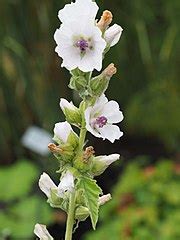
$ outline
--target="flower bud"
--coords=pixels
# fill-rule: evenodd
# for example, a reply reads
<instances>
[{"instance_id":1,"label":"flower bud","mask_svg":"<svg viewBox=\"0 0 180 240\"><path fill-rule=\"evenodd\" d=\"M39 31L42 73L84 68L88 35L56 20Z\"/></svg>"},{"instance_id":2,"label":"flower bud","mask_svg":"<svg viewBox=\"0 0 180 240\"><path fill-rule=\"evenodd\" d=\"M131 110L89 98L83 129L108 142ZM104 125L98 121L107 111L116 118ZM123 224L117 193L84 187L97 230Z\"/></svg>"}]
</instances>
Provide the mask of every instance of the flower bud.
<instances>
[{"instance_id":1,"label":"flower bud","mask_svg":"<svg viewBox=\"0 0 180 240\"><path fill-rule=\"evenodd\" d=\"M64 144L66 143L71 132L72 131L73 131L70 124L67 122L58 122L60 123L56 123L54 129L54 133L56 138L55 140L59 139L57 140L59 140L58 143Z\"/></svg>"},{"instance_id":2,"label":"flower bud","mask_svg":"<svg viewBox=\"0 0 180 240\"><path fill-rule=\"evenodd\" d=\"M62 110L66 117L66 119L69 123L79 126L81 123L81 115L79 109L77 107L76 108L72 102L70 104L66 99L62 98L60 100L60 106Z\"/></svg>"},{"instance_id":3,"label":"flower bud","mask_svg":"<svg viewBox=\"0 0 180 240\"><path fill-rule=\"evenodd\" d=\"M105 32L104 37L109 46L111 47L118 43L119 40L121 36L123 30L119 25L115 24L114 25L108 28Z\"/></svg>"},{"instance_id":4,"label":"flower bud","mask_svg":"<svg viewBox=\"0 0 180 240\"><path fill-rule=\"evenodd\" d=\"M110 79L117 71L117 70L113 63L111 63L100 75L92 79L90 83L90 94L93 96L99 97L105 92L108 87Z\"/></svg>"},{"instance_id":5,"label":"flower bud","mask_svg":"<svg viewBox=\"0 0 180 240\"><path fill-rule=\"evenodd\" d=\"M119 159L120 155L118 154L113 154L106 156L107 155L102 156L94 157L92 161L92 167L91 171L94 176L97 176L103 173L110 164Z\"/></svg>"},{"instance_id":6,"label":"flower bud","mask_svg":"<svg viewBox=\"0 0 180 240\"><path fill-rule=\"evenodd\" d=\"M103 205L107 202L112 199L111 194L107 194L105 195L104 195L100 197L99 198L99 205Z\"/></svg>"},{"instance_id":7,"label":"flower bud","mask_svg":"<svg viewBox=\"0 0 180 240\"><path fill-rule=\"evenodd\" d=\"M41 239L39 240L53 240L53 238L49 233L45 225L40 224L36 224L34 229L34 233Z\"/></svg>"},{"instance_id":8,"label":"flower bud","mask_svg":"<svg viewBox=\"0 0 180 240\"><path fill-rule=\"evenodd\" d=\"M102 14L101 18L97 24L97 25L102 32L111 24L113 16L111 12L107 10L106 9L103 13L103 16Z\"/></svg>"},{"instance_id":9,"label":"flower bud","mask_svg":"<svg viewBox=\"0 0 180 240\"><path fill-rule=\"evenodd\" d=\"M83 206L80 206L76 209L75 214L75 219L80 220L78 221L82 221L87 220L85 219L89 216L90 212L89 214L89 209L88 208Z\"/></svg>"}]
</instances>

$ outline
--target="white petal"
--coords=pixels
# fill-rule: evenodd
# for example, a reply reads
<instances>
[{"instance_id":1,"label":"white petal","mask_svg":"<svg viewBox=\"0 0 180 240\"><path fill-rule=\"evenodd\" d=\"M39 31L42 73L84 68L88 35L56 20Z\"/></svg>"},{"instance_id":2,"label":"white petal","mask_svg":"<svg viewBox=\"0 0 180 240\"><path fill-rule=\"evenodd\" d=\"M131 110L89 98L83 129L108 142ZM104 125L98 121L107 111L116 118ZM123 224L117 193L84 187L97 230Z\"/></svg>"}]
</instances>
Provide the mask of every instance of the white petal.
<instances>
[{"instance_id":1,"label":"white petal","mask_svg":"<svg viewBox=\"0 0 180 240\"><path fill-rule=\"evenodd\" d=\"M101 112L101 114L107 118L108 119L108 123L118 123L122 121L123 119L123 115L121 111L119 109L119 104L115 101L109 101L109 102L105 104Z\"/></svg>"},{"instance_id":2,"label":"white petal","mask_svg":"<svg viewBox=\"0 0 180 240\"><path fill-rule=\"evenodd\" d=\"M60 122L55 124L54 130L54 134L64 143L66 143L70 133L71 133L72 130L73 132L71 125L66 121L64 122Z\"/></svg>"},{"instance_id":3,"label":"white petal","mask_svg":"<svg viewBox=\"0 0 180 240\"><path fill-rule=\"evenodd\" d=\"M103 139L107 139L111 142L113 143L114 141L119 139L123 134L120 130L118 126L114 125L111 125L109 124L102 127L103 128L98 128L99 131Z\"/></svg>"},{"instance_id":4,"label":"white petal","mask_svg":"<svg viewBox=\"0 0 180 240\"><path fill-rule=\"evenodd\" d=\"M118 154L109 154L111 155L106 155L98 156L96 160L97 160L104 163L108 166L112 163L119 159L120 157L120 155Z\"/></svg>"},{"instance_id":5,"label":"white petal","mask_svg":"<svg viewBox=\"0 0 180 240\"><path fill-rule=\"evenodd\" d=\"M104 195L100 197L99 198L99 205L103 205L107 202L112 199L111 194L107 194L105 195Z\"/></svg>"},{"instance_id":6,"label":"white petal","mask_svg":"<svg viewBox=\"0 0 180 240\"><path fill-rule=\"evenodd\" d=\"M36 224L34 230L34 232L36 235L37 236L41 239L39 240L53 240L53 238L49 233L46 227L46 225L38 224Z\"/></svg>"},{"instance_id":7,"label":"white petal","mask_svg":"<svg viewBox=\"0 0 180 240\"><path fill-rule=\"evenodd\" d=\"M69 171L67 171L63 176L61 180L59 185L58 186L58 194L61 198L62 196L63 198L64 192L69 191L67 192L72 192L72 191L74 188L74 178L73 174Z\"/></svg>"},{"instance_id":8,"label":"white petal","mask_svg":"<svg viewBox=\"0 0 180 240\"><path fill-rule=\"evenodd\" d=\"M40 176L39 182L39 186L41 190L45 193L48 198L50 197L51 193L51 189L56 189L57 187L51 179L48 174L44 173Z\"/></svg>"},{"instance_id":9,"label":"white petal","mask_svg":"<svg viewBox=\"0 0 180 240\"><path fill-rule=\"evenodd\" d=\"M111 47L118 43L119 40L121 36L123 30L119 25L115 24L114 25L107 29L105 33L104 37L107 43L109 43Z\"/></svg>"},{"instance_id":10,"label":"white petal","mask_svg":"<svg viewBox=\"0 0 180 240\"><path fill-rule=\"evenodd\" d=\"M68 23L66 22L72 21L75 19L81 20L84 16L85 17L89 19L94 20L96 16L98 9L98 7L96 3L91 0L78 0L74 3L64 5L66 6L61 10L59 11L58 16L61 22Z\"/></svg>"},{"instance_id":11,"label":"white petal","mask_svg":"<svg viewBox=\"0 0 180 240\"><path fill-rule=\"evenodd\" d=\"M60 100L60 106L63 111L65 108L72 110L76 110L76 108L73 103L69 103L66 99L62 98Z\"/></svg>"}]
</instances>

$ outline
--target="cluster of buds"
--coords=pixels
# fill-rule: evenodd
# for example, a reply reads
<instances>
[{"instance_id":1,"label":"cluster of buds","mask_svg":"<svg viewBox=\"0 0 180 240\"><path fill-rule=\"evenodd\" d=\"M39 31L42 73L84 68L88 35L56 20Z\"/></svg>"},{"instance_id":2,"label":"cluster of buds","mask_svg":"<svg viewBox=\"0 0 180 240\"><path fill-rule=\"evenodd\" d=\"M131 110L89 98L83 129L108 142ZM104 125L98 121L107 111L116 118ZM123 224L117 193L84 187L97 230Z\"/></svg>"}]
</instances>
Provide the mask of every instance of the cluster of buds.
<instances>
[{"instance_id":1,"label":"cluster of buds","mask_svg":"<svg viewBox=\"0 0 180 240\"><path fill-rule=\"evenodd\" d=\"M65 240L70 240L72 235L72 229L75 221L83 221L90 216L94 230L98 219L98 211L99 207L112 199L110 194L103 195L101 189L93 178L104 172L109 165L119 159L120 155L116 154L96 156L95 149L91 146L86 146L85 136L88 131L96 137L109 140L112 143L120 138L123 134L116 124L123 120L123 115L117 102L112 100L110 102L104 94L108 87L110 80L117 71L113 63L108 66L97 76L93 76L93 70L101 71L102 67L102 62L106 54L119 40L123 29L117 24L110 26L113 19L112 12L105 10L99 22L95 19L98 9L97 3L91 0L76 0L76 3L67 4L63 9L59 11L58 17L62 23L59 29L57 29L54 36L57 46L55 50L58 54L63 59L62 66L67 68L70 72L71 76L69 87L77 92L82 99L82 101L77 108L73 103L63 98L60 99L60 107L67 121L56 123L54 129L54 143L51 143L47 146L57 159L59 163L59 169L57 172L61 174L59 183L57 186L46 173L42 174L39 180L39 186L46 196L47 200L51 207L55 208L59 208L67 212L67 227ZM43 224L36 224L34 232L40 239L53 239ZM72 125L80 130L79 135L73 130Z\"/></svg>"}]
</instances>

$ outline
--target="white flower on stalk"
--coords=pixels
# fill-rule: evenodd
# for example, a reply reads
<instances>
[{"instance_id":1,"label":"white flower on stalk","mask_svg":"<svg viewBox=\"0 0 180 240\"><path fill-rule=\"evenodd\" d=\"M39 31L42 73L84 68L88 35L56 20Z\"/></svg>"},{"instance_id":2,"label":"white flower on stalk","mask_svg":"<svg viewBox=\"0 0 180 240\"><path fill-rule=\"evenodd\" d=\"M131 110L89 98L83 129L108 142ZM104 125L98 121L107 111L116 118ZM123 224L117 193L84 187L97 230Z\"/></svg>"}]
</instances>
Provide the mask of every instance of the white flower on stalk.
<instances>
[{"instance_id":1,"label":"white flower on stalk","mask_svg":"<svg viewBox=\"0 0 180 240\"><path fill-rule=\"evenodd\" d=\"M112 144L115 140L120 138L123 134L120 130L118 126L112 124L114 123L118 123L122 121L123 119L123 115L119 108L119 106L117 102L113 101L108 101L104 94L95 102L94 106L92 106L88 107L85 111L85 113L86 129L90 132L95 136L99 138L108 139Z\"/></svg>"},{"instance_id":2,"label":"white flower on stalk","mask_svg":"<svg viewBox=\"0 0 180 240\"><path fill-rule=\"evenodd\" d=\"M64 198L65 191L66 192L72 192L74 188L74 178L73 174L69 171L67 171L63 176L58 186L56 186L49 176L48 174L44 173L41 176L39 181L39 185L40 189L44 192L47 197L50 198L51 196L51 191L53 190L57 190L57 194L60 198Z\"/></svg>"},{"instance_id":3,"label":"white flower on stalk","mask_svg":"<svg viewBox=\"0 0 180 240\"><path fill-rule=\"evenodd\" d=\"M59 17L63 23L61 24L60 28L56 30L54 36L57 46L55 50L61 58L62 57L63 61L61 66L71 70L78 68L82 71L85 72L93 71L95 69L99 71L101 70L102 66L103 52L106 46L106 41L102 37L102 33L100 29L95 25L95 16L97 12L97 8L95 7L94 3L89 0L79 0L71 6L66 6L63 10L59 12Z\"/></svg>"},{"instance_id":4,"label":"white flower on stalk","mask_svg":"<svg viewBox=\"0 0 180 240\"><path fill-rule=\"evenodd\" d=\"M61 143L66 143L71 132L73 132L73 130L70 124L66 121L64 122L60 122L55 124L54 131L55 136L63 142Z\"/></svg>"},{"instance_id":5,"label":"white flower on stalk","mask_svg":"<svg viewBox=\"0 0 180 240\"><path fill-rule=\"evenodd\" d=\"M123 29L121 28L122 27L116 24L114 24L114 25L108 28L105 32L104 37L106 41L110 46L111 47L118 43L118 42L120 39Z\"/></svg>"},{"instance_id":6,"label":"white flower on stalk","mask_svg":"<svg viewBox=\"0 0 180 240\"><path fill-rule=\"evenodd\" d=\"M34 229L34 233L41 239L39 240L53 240L53 238L49 233L46 227L46 225L38 224L36 224Z\"/></svg>"},{"instance_id":7,"label":"white flower on stalk","mask_svg":"<svg viewBox=\"0 0 180 240\"><path fill-rule=\"evenodd\" d=\"M91 0L76 0L76 2L75 3L71 2L71 4L66 4L64 8L60 10L59 11L58 16L61 22L63 23L67 23L68 21L72 22L74 20L80 20L85 17L85 18L89 18L90 20L94 21L99 8L96 3Z\"/></svg>"}]
</instances>

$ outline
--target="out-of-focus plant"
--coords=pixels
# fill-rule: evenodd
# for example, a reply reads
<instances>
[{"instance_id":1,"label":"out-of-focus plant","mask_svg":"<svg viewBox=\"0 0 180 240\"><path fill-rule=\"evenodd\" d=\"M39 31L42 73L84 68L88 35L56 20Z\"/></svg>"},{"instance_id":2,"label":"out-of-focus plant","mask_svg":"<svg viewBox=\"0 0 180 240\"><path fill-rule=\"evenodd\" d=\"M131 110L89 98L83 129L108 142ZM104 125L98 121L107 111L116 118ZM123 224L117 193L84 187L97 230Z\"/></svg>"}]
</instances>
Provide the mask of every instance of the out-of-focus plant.
<instances>
[{"instance_id":1,"label":"out-of-focus plant","mask_svg":"<svg viewBox=\"0 0 180 240\"><path fill-rule=\"evenodd\" d=\"M33 188L34 182L38 175L38 171L36 166L29 162L25 160L21 160L15 164L10 167L2 168L0 170L0 239L6 236L9 236L13 239L30 239L32 235L33 228L36 221L45 221L51 224L52 220L52 212L50 208L44 203L43 203L41 198L33 193Z\"/></svg>"},{"instance_id":2,"label":"out-of-focus plant","mask_svg":"<svg viewBox=\"0 0 180 240\"><path fill-rule=\"evenodd\" d=\"M98 230L87 235L86 240L94 239L115 240L123 239L124 240L160 240L158 239L167 240L176 240L180 238L180 205L179 207L180 199L180 191L179 187L180 179L180 168L179 164L173 164L172 161L165 159L161 159L159 163L154 166L143 167L139 165L140 159L144 161L144 157L139 157L135 163L129 164L114 189L113 200L108 203L101 211L101 221L103 222L103 226L98 228Z\"/></svg>"}]
</instances>

